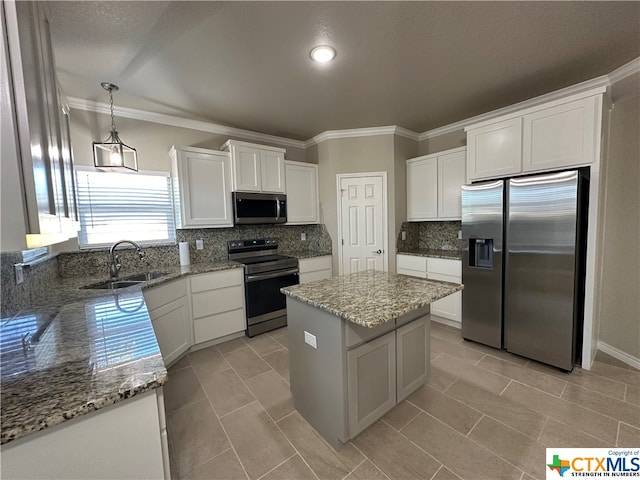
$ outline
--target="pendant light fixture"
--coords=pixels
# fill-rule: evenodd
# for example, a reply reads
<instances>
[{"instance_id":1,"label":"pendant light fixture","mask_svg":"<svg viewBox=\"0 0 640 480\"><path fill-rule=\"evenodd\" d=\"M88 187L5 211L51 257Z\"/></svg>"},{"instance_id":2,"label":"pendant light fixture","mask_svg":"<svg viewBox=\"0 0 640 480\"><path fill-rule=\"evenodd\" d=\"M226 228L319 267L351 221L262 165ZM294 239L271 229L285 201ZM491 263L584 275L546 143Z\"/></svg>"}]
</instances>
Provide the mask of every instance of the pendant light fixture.
<instances>
[{"instance_id":1,"label":"pendant light fixture","mask_svg":"<svg viewBox=\"0 0 640 480\"><path fill-rule=\"evenodd\" d=\"M137 154L136 149L124 144L120 138L116 129L114 117L113 98L113 91L120 89L117 85L103 81L100 86L109 92L111 120L111 132L109 137L102 142L93 142L94 162L95 167L102 170L117 171L138 171Z\"/></svg>"}]
</instances>

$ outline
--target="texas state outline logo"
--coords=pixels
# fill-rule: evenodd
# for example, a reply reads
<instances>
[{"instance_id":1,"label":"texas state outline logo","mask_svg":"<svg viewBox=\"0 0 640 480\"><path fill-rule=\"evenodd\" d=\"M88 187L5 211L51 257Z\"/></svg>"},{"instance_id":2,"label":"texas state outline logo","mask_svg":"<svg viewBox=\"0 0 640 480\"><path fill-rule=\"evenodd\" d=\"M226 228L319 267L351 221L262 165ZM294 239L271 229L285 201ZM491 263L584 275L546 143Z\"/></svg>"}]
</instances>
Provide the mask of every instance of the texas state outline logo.
<instances>
[{"instance_id":1,"label":"texas state outline logo","mask_svg":"<svg viewBox=\"0 0 640 480\"><path fill-rule=\"evenodd\" d=\"M610 448L546 448L546 480L557 480L569 478L640 478L640 447L628 448L615 447Z\"/></svg>"}]
</instances>

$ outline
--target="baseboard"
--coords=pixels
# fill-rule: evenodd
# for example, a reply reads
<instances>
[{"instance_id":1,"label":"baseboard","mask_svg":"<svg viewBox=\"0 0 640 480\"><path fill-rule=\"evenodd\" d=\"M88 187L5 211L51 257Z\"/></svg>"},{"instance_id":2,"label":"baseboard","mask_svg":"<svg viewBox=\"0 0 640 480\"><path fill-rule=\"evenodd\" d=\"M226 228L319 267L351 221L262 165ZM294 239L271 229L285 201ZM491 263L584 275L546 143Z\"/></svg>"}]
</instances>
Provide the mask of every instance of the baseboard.
<instances>
[{"instance_id":1,"label":"baseboard","mask_svg":"<svg viewBox=\"0 0 640 480\"><path fill-rule=\"evenodd\" d=\"M433 321L459 329L461 329L461 323L453 320L451 320L431 314L431 320Z\"/></svg>"},{"instance_id":2,"label":"baseboard","mask_svg":"<svg viewBox=\"0 0 640 480\"><path fill-rule=\"evenodd\" d=\"M635 368L640 370L640 358L635 357L624 352L601 341L598 341L598 349L607 354Z\"/></svg>"}]
</instances>

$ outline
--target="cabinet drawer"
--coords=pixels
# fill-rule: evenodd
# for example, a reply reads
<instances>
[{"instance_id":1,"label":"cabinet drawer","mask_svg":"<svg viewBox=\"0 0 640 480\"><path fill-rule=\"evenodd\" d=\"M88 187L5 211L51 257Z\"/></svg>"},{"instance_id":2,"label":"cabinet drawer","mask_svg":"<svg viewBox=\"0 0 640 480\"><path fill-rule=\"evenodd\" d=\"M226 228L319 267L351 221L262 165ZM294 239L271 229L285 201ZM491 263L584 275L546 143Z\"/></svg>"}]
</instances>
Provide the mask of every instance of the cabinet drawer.
<instances>
[{"instance_id":1,"label":"cabinet drawer","mask_svg":"<svg viewBox=\"0 0 640 480\"><path fill-rule=\"evenodd\" d=\"M211 290L192 294L192 311L194 319L244 307L244 297L242 287L237 286L235 287L223 288L215 290Z\"/></svg>"},{"instance_id":2,"label":"cabinet drawer","mask_svg":"<svg viewBox=\"0 0 640 480\"><path fill-rule=\"evenodd\" d=\"M462 272L461 261L457 260L434 258L428 258L428 266L427 270L430 278L431 278L430 274L435 274L448 275L456 277L461 277Z\"/></svg>"},{"instance_id":3,"label":"cabinet drawer","mask_svg":"<svg viewBox=\"0 0 640 480\"><path fill-rule=\"evenodd\" d=\"M429 273L428 276L428 280L432 280L455 283L461 283L461 277L457 276L450 275L446 275L435 273Z\"/></svg>"},{"instance_id":4,"label":"cabinet drawer","mask_svg":"<svg viewBox=\"0 0 640 480\"><path fill-rule=\"evenodd\" d=\"M178 279L180 280L173 281L143 290L143 294L148 310L151 311L178 299L178 298L186 296L187 292L186 287L186 279Z\"/></svg>"},{"instance_id":5,"label":"cabinet drawer","mask_svg":"<svg viewBox=\"0 0 640 480\"><path fill-rule=\"evenodd\" d=\"M397 273L400 274L422 278L427 278L427 273L426 271L422 271L403 269L398 267L397 269Z\"/></svg>"},{"instance_id":6,"label":"cabinet drawer","mask_svg":"<svg viewBox=\"0 0 640 480\"><path fill-rule=\"evenodd\" d=\"M217 272L204 274L191 277L191 289L193 293L238 285L242 285L243 275L243 270L240 268Z\"/></svg>"},{"instance_id":7,"label":"cabinet drawer","mask_svg":"<svg viewBox=\"0 0 640 480\"><path fill-rule=\"evenodd\" d=\"M427 257L408 255L396 255L397 265L397 269L412 270L423 272L427 272Z\"/></svg>"},{"instance_id":8,"label":"cabinet drawer","mask_svg":"<svg viewBox=\"0 0 640 480\"><path fill-rule=\"evenodd\" d=\"M219 338L228 335L242 331L246 329L244 312L243 308L205 317L194 320L194 338L195 344L201 343Z\"/></svg>"},{"instance_id":9,"label":"cabinet drawer","mask_svg":"<svg viewBox=\"0 0 640 480\"><path fill-rule=\"evenodd\" d=\"M332 269L332 260L331 256L323 256L319 257L305 259L301 259L299 262L299 267L300 273L304 273L316 271L321 270Z\"/></svg>"},{"instance_id":10,"label":"cabinet drawer","mask_svg":"<svg viewBox=\"0 0 640 480\"><path fill-rule=\"evenodd\" d=\"M331 276L331 270L325 269L326 270L321 270L304 273L300 273L299 280L300 284L308 283L313 281L330 278Z\"/></svg>"}]
</instances>

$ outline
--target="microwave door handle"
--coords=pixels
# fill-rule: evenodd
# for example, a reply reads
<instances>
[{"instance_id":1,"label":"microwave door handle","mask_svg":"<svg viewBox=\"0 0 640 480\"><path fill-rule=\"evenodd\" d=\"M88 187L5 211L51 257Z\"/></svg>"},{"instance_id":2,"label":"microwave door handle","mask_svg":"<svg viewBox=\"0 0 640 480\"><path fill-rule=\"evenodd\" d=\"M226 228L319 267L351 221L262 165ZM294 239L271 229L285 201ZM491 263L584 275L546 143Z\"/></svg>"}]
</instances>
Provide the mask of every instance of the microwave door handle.
<instances>
[{"instance_id":1,"label":"microwave door handle","mask_svg":"<svg viewBox=\"0 0 640 480\"><path fill-rule=\"evenodd\" d=\"M281 208L279 199L274 200L276 201L277 208L276 209L276 220L277 222L280 218Z\"/></svg>"}]
</instances>

